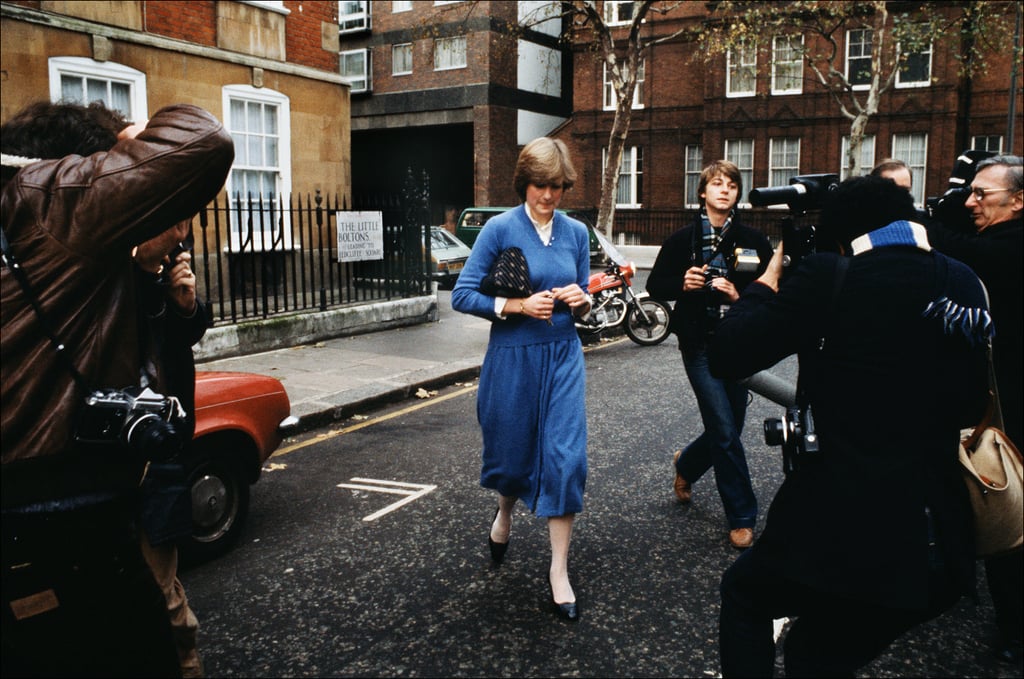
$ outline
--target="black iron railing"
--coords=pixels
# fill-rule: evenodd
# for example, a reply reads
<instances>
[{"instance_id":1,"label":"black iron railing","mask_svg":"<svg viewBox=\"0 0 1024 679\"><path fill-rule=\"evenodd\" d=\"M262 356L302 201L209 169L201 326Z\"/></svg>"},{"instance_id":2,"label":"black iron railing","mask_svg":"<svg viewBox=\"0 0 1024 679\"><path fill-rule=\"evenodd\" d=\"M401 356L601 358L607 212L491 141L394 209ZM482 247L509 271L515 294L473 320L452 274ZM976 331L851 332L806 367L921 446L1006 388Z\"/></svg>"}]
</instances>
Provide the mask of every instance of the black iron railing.
<instances>
[{"instance_id":1,"label":"black iron railing","mask_svg":"<svg viewBox=\"0 0 1024 679\"><path fill-rule=\"evenodd\" d=\"M336 212L348 210L345 200L325 198L317 191L314 196L279 196L269 200L259 196L225 197L207 206L194 221L193 267L197 276L197 293L209 302L215 326L305 311L321 311L346 305L420 296L432 292L426 265L430 262L428 213L417 191L406 190L402 197L377 197L362 199L356 210L382 212L384 228L383 259L372 261L338 262Z\"/></svg>"},{"instance_id":2,"label":"black iron railing","mask_svg":"<svg viewBox=\"0 0 1024 679\"><path fill-rule=\"evenodd\" d=\"M692 223L698 211L694 209L680 209L676 210L615 210L613 233L617 243L629 245L647 245L660 246L668 236L680 228ZM767 235L774 247L781 239L781 219L789 215L788 210L746 209L741 212L740 218L744 224L760 230Z\"/></svg>"}]
</instances>

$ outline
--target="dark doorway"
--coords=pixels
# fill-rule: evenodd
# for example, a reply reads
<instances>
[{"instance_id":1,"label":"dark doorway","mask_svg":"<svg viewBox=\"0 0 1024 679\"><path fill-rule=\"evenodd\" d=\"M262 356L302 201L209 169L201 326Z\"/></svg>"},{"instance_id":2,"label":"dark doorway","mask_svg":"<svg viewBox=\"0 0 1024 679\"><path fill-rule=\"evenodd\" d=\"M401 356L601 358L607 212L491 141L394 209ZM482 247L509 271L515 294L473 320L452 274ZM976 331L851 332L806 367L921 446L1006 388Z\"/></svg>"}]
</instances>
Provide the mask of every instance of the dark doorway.
<instances>
[{"instance_id":1,"label":"dark doorway","mask_svg":"<svg viewBox=\"0 0 1024 679\"><path fill-rule=\"evenodd\" d=\"M352 132L352 154L353 196L357 201L361 195L375 195L400 192L410 166L418 177L420 172L426 171L430 179L430 216L432 224L444 224L446 207L457 215L464 208L470 206L474 196L473 165L473 141L472 124L364 131Z\"/></svg>"}]
</instances>

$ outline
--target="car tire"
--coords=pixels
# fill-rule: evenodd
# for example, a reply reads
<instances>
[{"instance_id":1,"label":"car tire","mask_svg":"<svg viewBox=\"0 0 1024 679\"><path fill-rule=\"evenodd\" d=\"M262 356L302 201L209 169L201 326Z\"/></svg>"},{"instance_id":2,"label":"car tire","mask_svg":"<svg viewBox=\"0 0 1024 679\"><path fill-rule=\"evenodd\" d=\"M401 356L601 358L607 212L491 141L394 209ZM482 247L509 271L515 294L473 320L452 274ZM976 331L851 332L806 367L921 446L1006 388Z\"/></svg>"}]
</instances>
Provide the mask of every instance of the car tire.
<instances>
[{"instance_id":1,"label":"car tire","mask_svg":"<svg viewBox=\"0 0 1024 679\"><path fill-rule=\"evenodd\" d=\"M249 512L250 491L249 482L240 465L229 456L211 451L209 455L198 454L193 457L195 461L188 470L188 486L191 492L191 499L193 526L192 533L180 547L183 559L189 562L202 562L222 555L237 541ZM197 447L203 445L197 441Z\"/></svg>"}]
</instances>

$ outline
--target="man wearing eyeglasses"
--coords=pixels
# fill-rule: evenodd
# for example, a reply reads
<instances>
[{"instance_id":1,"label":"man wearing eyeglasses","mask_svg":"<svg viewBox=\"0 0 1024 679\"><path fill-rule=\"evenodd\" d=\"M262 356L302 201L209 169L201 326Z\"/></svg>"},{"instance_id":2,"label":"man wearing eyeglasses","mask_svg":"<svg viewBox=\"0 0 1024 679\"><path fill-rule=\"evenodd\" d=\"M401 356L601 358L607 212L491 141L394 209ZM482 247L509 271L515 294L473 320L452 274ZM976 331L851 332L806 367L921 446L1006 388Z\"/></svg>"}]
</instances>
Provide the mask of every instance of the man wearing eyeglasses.
<instances>
[{"instance_id":1,"label":"man wearing eyeglasses","mask_svg":"<svg viewBox=\"0 0 1024 679\"><path fill-rule=\"evenodd\" d=\"M1024 175L1021 156L1000 155L980 160L965 205L977 232L968 236L934 224L929 226L929 240L936 249L969 265L983 281L988 291L995 330L993 345L993 363L1006 433L1019 450L1022 446L1022 355L1024 351L1024 337L1021 307L1024 302L1024 274L1021 263L1024 252ZM1000 636L997 643L997 655L1006 660L1020 662L1022 643L1022 586L1024 575L1021 550L1012 553L989 558L985 560L986 576L995 607Z\"/></svg>"}]
</instances>

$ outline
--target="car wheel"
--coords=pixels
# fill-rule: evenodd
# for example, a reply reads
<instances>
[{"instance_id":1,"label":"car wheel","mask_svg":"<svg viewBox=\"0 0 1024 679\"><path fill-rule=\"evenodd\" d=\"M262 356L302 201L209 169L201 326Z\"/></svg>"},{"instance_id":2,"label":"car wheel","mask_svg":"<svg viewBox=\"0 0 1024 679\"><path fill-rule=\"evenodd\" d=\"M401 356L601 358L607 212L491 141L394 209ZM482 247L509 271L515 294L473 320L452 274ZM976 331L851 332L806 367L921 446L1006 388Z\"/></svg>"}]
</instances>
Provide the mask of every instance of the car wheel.
<instances>
[{"instance_id":1,"label":"car wheel","mask_svg":"<svg viewBox=\"0 0 1024 679\"><path fill-rule=\"evenodd\" d=\"M224 455L199 456L188 474L188 483L191 493L193 528L191 535L182 547L182 551L189 561L204 561L221 555L234 544L240 534L249 510L249 483L239 466Z\"/></svg>"}]
</instances>

